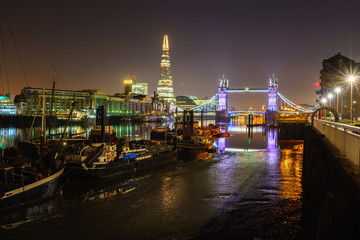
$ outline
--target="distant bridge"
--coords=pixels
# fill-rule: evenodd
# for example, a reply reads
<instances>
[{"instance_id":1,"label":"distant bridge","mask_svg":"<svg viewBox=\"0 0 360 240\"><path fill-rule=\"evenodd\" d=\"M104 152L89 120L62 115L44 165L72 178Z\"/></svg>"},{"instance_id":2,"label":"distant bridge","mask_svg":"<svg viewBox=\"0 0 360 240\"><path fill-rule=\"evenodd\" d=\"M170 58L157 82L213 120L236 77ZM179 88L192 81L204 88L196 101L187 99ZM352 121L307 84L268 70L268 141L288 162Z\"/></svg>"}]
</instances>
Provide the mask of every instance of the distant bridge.
<instances>
[{"instance_id":1,"label":"distant bridge","mask_svg":"<svg viewBox=\"0 0 360 240\"><path fill-rule=\"evenodd\" d=\"M205 115L206 114L212 114L212 116L214 112L225 112L230 116L238 114L254 113L259 114L265 114L267 111L258 111L254 110L242 111L233 111L229 110L228 99L230 93L267 93L268 97L267 112L280 113L286 113L293 114L294 112L299 113L310 113L314 110L302 107L291 101L277 91L278 85L277 79L273 76L269 82L268 88L249 88L233 89L229 89L228 84L229 82L223 77L219 82L218 91L215 95L205 102L193 108L189 109L194 111L195 113L203 111ZM278 107L278 101L279 98L288 106L294 111L282 111ZM177 107L178 111L183 111L182 107L175 106L173 107Z\"/></svg>"}]
</instances>

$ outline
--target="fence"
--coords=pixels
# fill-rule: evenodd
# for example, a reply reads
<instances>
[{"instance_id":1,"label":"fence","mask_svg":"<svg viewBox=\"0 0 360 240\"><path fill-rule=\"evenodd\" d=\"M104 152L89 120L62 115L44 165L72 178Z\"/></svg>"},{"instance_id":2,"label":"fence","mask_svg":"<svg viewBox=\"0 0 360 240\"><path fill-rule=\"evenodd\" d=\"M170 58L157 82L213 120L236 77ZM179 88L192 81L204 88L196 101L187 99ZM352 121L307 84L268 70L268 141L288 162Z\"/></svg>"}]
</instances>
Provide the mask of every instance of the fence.
<instances>
[{"instance_id":1,"label":"fence","mask_svg":"<svg viewBox=\"0 0 360 240\"><path fill-rule=\"evenodd\" d=\"M349 159L350 159L352 163L359 167L360 165L360 128L339 123L322 120L318 120L314 119L314 127L321 133L325 135L330 141L333 144Z\"/></svg>"}]
</instances>

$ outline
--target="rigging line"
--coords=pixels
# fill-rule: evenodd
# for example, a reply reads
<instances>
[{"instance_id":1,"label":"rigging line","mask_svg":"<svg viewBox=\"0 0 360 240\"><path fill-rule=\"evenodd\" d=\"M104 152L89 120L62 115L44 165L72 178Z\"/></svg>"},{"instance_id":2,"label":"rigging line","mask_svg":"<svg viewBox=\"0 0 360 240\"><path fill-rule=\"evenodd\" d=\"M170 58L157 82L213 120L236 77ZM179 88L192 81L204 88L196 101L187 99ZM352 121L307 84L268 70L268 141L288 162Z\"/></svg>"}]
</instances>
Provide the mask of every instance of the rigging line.
<instances>
[{"instance_id":1,"label":"rigging line","mask_svg":"<svg viewBox=\"0 0 360 240\"><path fill-rule=\"evenodd\" d=\"M33 36L38 46L49 64L52 69L56 68L52 60L47 53L44 48L42 42L41 42L39 37L35 33L33 30L33 29L30 24L30 22L25 14L22 14L21 16L22 20L25 24L25 28L27 25L27 28ZM20 8L19 4L15 1L14 2L16 6L16 7L20 9Z\"/></svg>"},{"instance_id":2,"label":"rigging line","mask_svg":"<svg viewBox=\"0 0 360 240\"><path fill-rule=\"evenodd\" d=\"M14 45L19 62L20 66L22 70L23 75L26 82L27 86L29 86L25 72L23 65L18 49L14 36L9 19L7 13L5 5L3 0L1 0L2 5L4 10L5 15L9 29L10 34Z\"/></svg>"},{"instance_id":3,"label":"rigging line","mask_svg":"<svg viewBox=\"0 0 360 240\"><path fill-rule=\"evenodd\" d=\"M2 87L1 95L4 95L4 87L2 74L1 67L1 63L0 65L0 72L1 70L0 74L1 86L2 84L1 88Z\"/></svg>"},{"instance_id":4,"label":"rigging line","mask_svg":"<svg viewBox=\"0 0 360 240\"><path fill-rule=\"evenodd\" d=\"M4 66L5 77L7 82L8 92L10 93L9 83L7 69L6 60L5 51L3 35L3 32L1 24L0 25L0 38L3 56ZM2 86L3 84L3 72L1 72ZM4 92L4 87L3 90Z\"/></svg>"}]
</instances>

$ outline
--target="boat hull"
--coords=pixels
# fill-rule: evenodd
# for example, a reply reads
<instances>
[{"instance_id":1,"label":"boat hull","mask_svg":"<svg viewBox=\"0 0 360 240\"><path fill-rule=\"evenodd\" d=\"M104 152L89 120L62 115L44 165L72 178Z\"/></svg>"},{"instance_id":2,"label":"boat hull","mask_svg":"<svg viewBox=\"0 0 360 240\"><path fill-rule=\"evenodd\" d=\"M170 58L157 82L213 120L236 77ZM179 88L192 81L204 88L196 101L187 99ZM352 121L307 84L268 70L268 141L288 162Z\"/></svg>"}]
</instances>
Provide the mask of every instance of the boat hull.
<instances>
[{"instance_id":1,"label":"boat hull","mask_svg":"<svg viewBox=\"0 0 360 240\"><path fill-rule=\"evenodd\" d=\"M203 153L208 152L209 152L209 149L211 149L212 145L208 144L204 145L200 145L184 144L178 144L177 146L179 150L178 152L178 156L179 162L185 162L193 160L199 158L197 157Z\"/></svg>"},{"instance_id":2,"label":"boat hull","mask_svg":"<svg viewBox=\"0 0 360 240\"><path fill-rule=\"evenodd\" d=\"M115 161L111 163L108 163L106 167L99 167L95 165L94 168L90 168L86 169L82 167L72 167L72 174L76 176L86 177L97 178L103 178L114 177L133 173L134 165L133 163L130 163L118 161Z\"/></svg>"},{"instance_id":3,"label":"boat hull","mask_svg":"<svg viewBox=\"0 0 360 240\"><path fill-rule=\"evenodd\" d=\"M160 166L178 162L177 161L177 149L173 150L157 154L153 154L151 158L143 159L138 161L134 160L128 162L124 160L122 161L114 161L103 166L98 166L94 165L94 167L86 169L82 167L72 167L72 173L74 176L78 176L94 178L101 178L124 177L128 176L130 177L134 174L143 171L147 171L150 169Z\"/></svg>"},{"instance_id":4,"label":"boat hull","mask_svg":"<svg viewBox=\"0 0 360 240\"><path fill-rule=\"evenodd\" d=\"M40 180L24 186L24 187L19 188L6 192L4 196L0 200L0 212L1 214L15 209L21 207L32 205L51 198L57 195L61 188L61 178L64 172L64 168L55 173L47 177Z\"/></svg>"},{"instance_id":5,"label":"boat hull","mask_svg":"<svg viewBox=\"0 0 360 240\"><path fill-rule=\"evenodd\" d=\"M151 158L138 161L136 161L135 165L135 169L134 169L136 172L147 171L154 169L156 169L159 167L170 164L176 164L177 162L178 149L175 149L164 153L160 153L157 155L155 155Z\"/></svg>"}]
</instances>

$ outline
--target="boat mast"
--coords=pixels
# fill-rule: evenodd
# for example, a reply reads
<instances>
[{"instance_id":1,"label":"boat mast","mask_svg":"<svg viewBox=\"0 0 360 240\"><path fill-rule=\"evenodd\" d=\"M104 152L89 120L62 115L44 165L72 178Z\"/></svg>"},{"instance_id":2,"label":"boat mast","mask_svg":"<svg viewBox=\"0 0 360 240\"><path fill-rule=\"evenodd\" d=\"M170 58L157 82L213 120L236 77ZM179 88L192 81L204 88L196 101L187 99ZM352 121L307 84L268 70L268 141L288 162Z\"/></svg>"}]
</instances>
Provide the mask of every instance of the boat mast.
<instances>
[{"instance_id":1,"label":"boat mast","mask_svg":"<svg viewBox=\"0 0 360 240\"><path fill-rule=\"evenodd\" d=\"M45 109L45 88L43 88L42 106L42 121L41 136L41 140L42 142L46 142L46 131L45 133L46 126Z\"/></svg>"},{"instance_id":2,"label":"boat mast","mask_svg":"<svg viewBox=\"0 0 360 240\"><path fill-rule=\"evenodd\" d=\"M54 94L55 89L56 75L56 70L55 68L53 81L52 92L51 100L50 109L50 115L49 128L48 132L49 130L49 138L51 138L52 122L52 114L53 110Z\"/></svg>"},{"instance_id":3,"label":"boat mast","mask_svg":"<svg viewBox=\"0 0 360 240\"><path fill-rule=\"evenodd\" d=\"M74 109L77 102L76 98L74 98L72 105L71 111L70 112L66 123L62 134L61 135L60 141L58 143L57 150L55 156L55 158L56 160L59 155L61 145L66 131L72 115Z\"/></svg>"}]
</instances>

